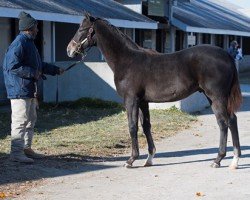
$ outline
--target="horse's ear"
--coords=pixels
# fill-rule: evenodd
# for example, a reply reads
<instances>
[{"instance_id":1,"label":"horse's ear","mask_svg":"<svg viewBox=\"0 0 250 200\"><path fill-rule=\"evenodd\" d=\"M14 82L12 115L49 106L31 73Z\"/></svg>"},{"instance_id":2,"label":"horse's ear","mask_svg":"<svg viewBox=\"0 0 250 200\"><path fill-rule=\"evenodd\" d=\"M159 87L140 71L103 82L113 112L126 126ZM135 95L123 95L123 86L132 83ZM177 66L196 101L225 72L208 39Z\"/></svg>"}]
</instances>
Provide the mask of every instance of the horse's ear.
<instances>
[{"instance_id":1,"label":"horse's ear","mask_svg":"<svg viewBox=\"0 0 250 200\"><path fill-rule=\"evenodd\" d=\"M87 19L89 19L90 15L91 14L86 11L84 11L84 17Z\"/></svg>"},{"instance_id":2,"label":"horse's ear","mask_svg":"<svg viewBox=\"0 0 250 200\"><path fill-rule=\"evenodd\" d=\"M96 21L96 18L92 16L89 16L89 20L92 22Z\"/></svg>"},{"instance_id":3,"label":"horse's ear","mask_svg":"<svg viewBox=\"0 0 250 200\"><path fill-rule=\"evenodd\" d=\"M95 17L91 16L91 14L86 11L84 13L85 18L92 22L93 22L97 19Z\"/></svg>"}]
</instances>

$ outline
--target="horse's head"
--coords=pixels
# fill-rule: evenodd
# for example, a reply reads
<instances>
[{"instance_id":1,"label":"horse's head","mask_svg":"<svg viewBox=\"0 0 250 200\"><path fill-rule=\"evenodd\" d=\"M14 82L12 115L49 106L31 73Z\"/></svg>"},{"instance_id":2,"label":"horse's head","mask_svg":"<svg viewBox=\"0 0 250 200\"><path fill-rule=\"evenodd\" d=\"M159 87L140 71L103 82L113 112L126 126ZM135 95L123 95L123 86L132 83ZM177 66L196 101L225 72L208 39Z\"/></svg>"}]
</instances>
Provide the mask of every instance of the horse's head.
<instances>
[{"instance_id":1,"label":"horse's head","mask_svg":"<svg viewBox=\"0 0 250 200\"><path fill-rule=\"evenodd\" d=\"M96 18L87 13L85 13L85 17L80 25L80 26L74 36L69 43L67 47L67 53L69 57L74 57L78 54L83 54L85 49L92 46L96 45L95 33L93 27L93 25L96 20Z\"/></svg>"}]
</instances>

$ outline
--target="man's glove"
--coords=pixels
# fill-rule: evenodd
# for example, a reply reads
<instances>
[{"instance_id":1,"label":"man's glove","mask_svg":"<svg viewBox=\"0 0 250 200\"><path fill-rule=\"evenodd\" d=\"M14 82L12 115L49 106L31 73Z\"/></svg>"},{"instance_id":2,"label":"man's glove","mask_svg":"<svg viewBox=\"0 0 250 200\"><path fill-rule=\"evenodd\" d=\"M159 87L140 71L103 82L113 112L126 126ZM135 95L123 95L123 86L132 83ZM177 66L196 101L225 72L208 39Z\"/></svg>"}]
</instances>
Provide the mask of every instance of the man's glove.
<instances>
[{"instance_id":1,"label":"man's glove","mask_svg":"<svg viewBox=\"0 0 250 200\"><path fill-rule=\"evenodd\" d=\"M59 75L62 75L65 71L63 68L59 68Z\"/></svg>"},{"instance_id":2,"label":"man's glove","mask_svg":"<svg viewBox=\"0 0 250 200\"><path fill-rule=\"evenodd\" d=\"M34 79L36 81L37 81L41 78L42 74L40 71L36 71L36 73Z\"/></svg>"}]
</instances>

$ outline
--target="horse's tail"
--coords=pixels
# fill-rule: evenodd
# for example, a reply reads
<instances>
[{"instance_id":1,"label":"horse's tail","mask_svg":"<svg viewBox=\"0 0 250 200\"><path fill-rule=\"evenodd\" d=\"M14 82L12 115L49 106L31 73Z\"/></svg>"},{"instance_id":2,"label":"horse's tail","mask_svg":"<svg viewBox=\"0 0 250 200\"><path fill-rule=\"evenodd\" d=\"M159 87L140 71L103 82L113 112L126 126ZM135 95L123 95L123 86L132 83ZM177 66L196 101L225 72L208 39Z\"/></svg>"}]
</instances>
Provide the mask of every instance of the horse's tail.
<instances>
[{"instance_id":1,"label":"horse's tail","mask_svg":"<svg viewBox=\"0 0 250 200\"><path fill-rule=\"evenodd\" d=\"M235 66L233 78L233 80L232 80L230 93L228 98L228 102L227 109L230 116L236 112L240 107L242 103L242 96L240 86L239 84L238 73Z\"/></svg>"}]
</instances>

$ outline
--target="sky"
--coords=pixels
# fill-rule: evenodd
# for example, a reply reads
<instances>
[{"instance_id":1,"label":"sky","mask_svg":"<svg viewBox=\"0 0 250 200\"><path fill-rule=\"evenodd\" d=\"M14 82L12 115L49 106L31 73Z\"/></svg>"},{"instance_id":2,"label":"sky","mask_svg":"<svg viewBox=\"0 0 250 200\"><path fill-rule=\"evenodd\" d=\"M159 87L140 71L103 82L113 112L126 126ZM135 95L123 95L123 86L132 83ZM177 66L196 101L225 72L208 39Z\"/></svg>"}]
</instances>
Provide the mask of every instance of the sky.
<instances>
[{"instance_id":1,"label":"sky","mask_svg":"<svg viewBox=\"0 0 250 200\"><path fill-rule=\"evenodd\" d=\"M250 9L250 0L226 0L229 2L233 4L235 4L243 8L245 8Z\"/></svg>"},{"instance_id":2,"label":"sky","mask_svg":"<svg viewBox=\"0 0 250 200\"><path fill-rule=\"evenodd\" d=\"M229 2L233 4L235 4L242 8L243 9L238 9L238 12L239 10L242 14L243 13L250 18L250 0L226 0Z\"/></svg>"}]
</instances>

